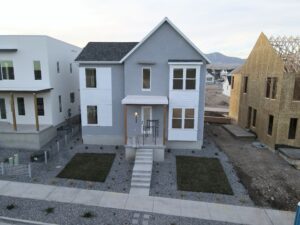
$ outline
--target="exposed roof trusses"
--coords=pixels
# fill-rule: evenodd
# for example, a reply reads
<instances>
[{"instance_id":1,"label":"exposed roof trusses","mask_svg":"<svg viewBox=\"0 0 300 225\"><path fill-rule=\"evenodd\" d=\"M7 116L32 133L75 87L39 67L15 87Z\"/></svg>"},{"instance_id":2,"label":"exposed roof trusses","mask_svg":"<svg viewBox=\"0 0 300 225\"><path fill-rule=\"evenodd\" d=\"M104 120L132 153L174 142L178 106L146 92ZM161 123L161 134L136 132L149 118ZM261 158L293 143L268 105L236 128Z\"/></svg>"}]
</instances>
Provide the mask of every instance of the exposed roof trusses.
<instances>
[{"instance_id":1,"label":"exposed roof trusses","mask_svg":"<svg viewBox=\"0 0 300 225\"><path fill-rule=\"evenodd\" d=\"M285 71L288 73L299 73L300 71L300 38L299 36L293 37L289 37L283 36L273 37L273 36L269 38L270 43L280 56L281 57L285 64Z\"/></svg>"}]
</instances>

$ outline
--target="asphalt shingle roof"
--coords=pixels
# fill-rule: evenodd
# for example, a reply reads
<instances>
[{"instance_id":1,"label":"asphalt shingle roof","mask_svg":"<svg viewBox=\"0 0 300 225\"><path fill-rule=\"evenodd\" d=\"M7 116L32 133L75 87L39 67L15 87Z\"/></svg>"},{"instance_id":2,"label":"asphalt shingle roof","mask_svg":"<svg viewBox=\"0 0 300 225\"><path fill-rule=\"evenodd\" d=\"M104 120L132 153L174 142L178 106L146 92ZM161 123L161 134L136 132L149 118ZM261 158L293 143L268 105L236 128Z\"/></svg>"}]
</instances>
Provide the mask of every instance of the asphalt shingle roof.
<instances>
[{"instance_id":1,"label":"asphalt shingle roof","mask_svg":"<svg viewBox=\"0 0 300 225\"><path fill-rule=\"evenodd\" d=\"M89 42L84 48L78 56L75 61L119 61L139 43L137 42Z\"/></svg>"}]
</instances>

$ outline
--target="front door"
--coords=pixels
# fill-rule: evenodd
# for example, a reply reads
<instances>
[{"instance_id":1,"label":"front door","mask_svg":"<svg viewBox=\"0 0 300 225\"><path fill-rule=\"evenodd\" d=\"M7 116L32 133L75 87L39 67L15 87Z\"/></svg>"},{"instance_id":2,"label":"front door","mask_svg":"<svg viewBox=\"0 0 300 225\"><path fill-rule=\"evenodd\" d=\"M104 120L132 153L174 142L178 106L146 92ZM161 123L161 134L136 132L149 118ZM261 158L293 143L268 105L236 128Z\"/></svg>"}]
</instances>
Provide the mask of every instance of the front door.
<instances>
[{"instance_id":1,"label":"front door","mask_svg":"<svg viewBox=\"0 0 300 225\"><path fill-rule=\"evenodd\" d=\"M141 127L142 125L141 130L143 134L144 129L147 125L147 120L152 120L152 107L150 106L143 106L141 109ZM151 129L147 131L149 132L147 133L152 133L152 129Z\"/></svg>"}]
</instances>

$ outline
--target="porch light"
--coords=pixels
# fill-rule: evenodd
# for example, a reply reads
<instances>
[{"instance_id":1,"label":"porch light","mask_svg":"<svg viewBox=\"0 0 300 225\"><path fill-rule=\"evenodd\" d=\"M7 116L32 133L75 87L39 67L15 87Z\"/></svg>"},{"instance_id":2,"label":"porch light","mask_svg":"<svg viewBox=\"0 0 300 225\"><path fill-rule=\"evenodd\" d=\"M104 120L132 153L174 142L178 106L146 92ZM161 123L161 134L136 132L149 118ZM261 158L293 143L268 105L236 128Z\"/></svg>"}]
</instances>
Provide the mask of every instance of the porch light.
<instances>
[{"instance_id":1,"label":"porch light","mask_svg":"<svg viewBox=\"0 0 300 225\"><path fill-rule=\"evenodd\" d=\"M137 123L138 113L139 112L135 112L134 114L135 118L135 122Z\"/></svg>"}]
</instances>

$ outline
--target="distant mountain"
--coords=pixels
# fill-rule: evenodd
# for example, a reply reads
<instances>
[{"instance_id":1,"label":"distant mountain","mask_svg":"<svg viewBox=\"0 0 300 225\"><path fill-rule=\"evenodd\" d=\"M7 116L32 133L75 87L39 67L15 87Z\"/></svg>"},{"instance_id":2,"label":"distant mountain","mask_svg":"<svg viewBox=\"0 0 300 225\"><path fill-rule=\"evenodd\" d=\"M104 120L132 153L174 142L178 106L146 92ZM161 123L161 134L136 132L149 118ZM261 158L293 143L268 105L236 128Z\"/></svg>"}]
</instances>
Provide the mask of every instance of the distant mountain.
<instances>
[{"instance_id":1,"label":"distant mountain","mask_svg":"<svg viewBox=\"0 0 300 225\"><path fill-rule=\"evenodd\" d=\"M226 64L235 65L239 65L243 64L245 60L240 58L236 57L227 56L223 54L218 52L214 52L214 53L205 54L211 61L212 64Z\"/></svg>"}]
</instances>

